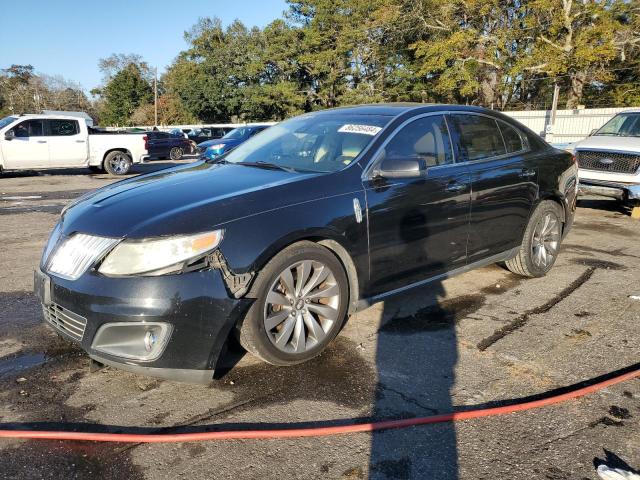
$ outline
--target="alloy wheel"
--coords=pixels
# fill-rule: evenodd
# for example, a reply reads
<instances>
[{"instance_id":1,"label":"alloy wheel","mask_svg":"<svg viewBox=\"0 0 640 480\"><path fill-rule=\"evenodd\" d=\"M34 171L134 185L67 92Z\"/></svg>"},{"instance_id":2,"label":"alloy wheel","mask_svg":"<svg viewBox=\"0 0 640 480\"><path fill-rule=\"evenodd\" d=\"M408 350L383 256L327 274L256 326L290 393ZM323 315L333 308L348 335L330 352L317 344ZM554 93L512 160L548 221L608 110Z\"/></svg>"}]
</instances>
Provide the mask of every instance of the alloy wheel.
<instances>
[{"instance_id":1,"label":"alloy wheel","mask_svg":"<svg viewBox=\"0 0 640 480\"><path fill-rule=\"evenodd\" d=\"M337 323L340 304L340 288L333 273L329 267L321 262L313 260L304 260L287 267L281 272L268 290L264 310L264 327L270 340L278 350L288 353L302 353L308 351L322 341Z\"/></svg>"},{"instance_id":2,"label":"alloy wheel","mask_svg":"<svg viewBox=\"0 0 640 480\"><path fill-rule=\"evenodd\" d=\"M128 158L123 154L118 154L113 157L109 160L110 166L114 173L118 174L122 174L127 172L128 168Z\"/></svg>"},{"instance_id":3,"label":"alloy wheel","mask_svg":"<svg viewBox=\"0 0 640 480\"><path fill-rule=\"evenodd\" d=\"M552 264L557 254L560 240L560 222L554 214L550 213L546 213L538 222L534 230L531 245L533 263L540 268L545 268Z\"/></svg>"}]
</instances>

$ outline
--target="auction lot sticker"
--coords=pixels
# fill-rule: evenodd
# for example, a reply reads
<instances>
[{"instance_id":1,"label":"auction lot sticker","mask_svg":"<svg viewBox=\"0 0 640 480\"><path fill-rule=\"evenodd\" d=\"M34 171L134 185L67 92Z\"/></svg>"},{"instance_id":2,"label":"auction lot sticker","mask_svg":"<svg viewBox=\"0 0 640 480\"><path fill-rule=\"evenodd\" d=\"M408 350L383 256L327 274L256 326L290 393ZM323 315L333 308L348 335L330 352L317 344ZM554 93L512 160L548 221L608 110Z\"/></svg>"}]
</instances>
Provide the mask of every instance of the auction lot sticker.
<instances>
[{"instance_id":1,"label":"auction lot sticker","mask_svg":"<svg viewBox=\"0 0 640 480\"><path fill-rule=\"evenodd\" d=\"M368 135L373 136L377 134L382 128L377 126L364 125L352 124L344 124L337 132L350 133L356 133Z\"/></svg>"}]
</instances>

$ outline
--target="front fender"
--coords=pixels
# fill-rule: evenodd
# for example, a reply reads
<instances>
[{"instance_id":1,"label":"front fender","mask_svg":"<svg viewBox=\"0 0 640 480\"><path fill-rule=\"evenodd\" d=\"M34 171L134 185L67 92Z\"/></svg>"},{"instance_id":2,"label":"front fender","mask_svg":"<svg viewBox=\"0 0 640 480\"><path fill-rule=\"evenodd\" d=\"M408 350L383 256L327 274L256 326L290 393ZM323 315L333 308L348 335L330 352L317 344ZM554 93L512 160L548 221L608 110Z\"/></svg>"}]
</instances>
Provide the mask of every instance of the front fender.
<instances>
[{"instance_id":1,"label":"front fender","mask_svg":"<svg viewBox=\"0 0 640 480\"><path fill-rule=\"evenodd\" d=\"M360 223L356 218L354 207L354 199L358 199L360 205L365 205L364 191L357 191L300 203L254 215L227 223L223 226L225 233L220 249L227 261L230 269L236 273L259 272L270 259L287 246L301 240L331 240L336 242L347 252L354 264L360 286L363 279L368 279L369 267L366 220L360 217Z\"/></svg>"}]
</instances>

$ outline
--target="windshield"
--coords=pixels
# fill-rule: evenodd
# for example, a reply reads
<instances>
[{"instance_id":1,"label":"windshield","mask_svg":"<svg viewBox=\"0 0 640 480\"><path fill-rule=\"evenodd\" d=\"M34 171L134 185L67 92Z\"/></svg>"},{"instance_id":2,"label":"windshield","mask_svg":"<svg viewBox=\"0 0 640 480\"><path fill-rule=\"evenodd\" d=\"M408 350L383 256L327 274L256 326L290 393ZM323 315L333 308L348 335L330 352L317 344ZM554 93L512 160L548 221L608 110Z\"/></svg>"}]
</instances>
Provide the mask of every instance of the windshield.
<instances>
[{"instance_id":1,"label":"windshield","mask_svg":"<svg viewBox=\"0 0 640 480\"><path fill-rule=\"evenodd\" d=\"M623 113L615 116L610 120L593 135L631 136L636 137L640 136L640 113Z\"/></svg>"},{"instance_id":2,"label":"windshield","mask_svg":"<svg viewBox=\"0 0 640 480\"><path fill-rule=\"evenodd\" d=\"M10 116L8 117L7 117L0 119L0 128L3 128L11 123L16 120L16 117L12 117Z\"/></svg>"},{"instance_id":3,"label":"windshield","mask_svg":"<svg viewBox=\"0 0 640 480\"><path fill-rule=\"evenodd\" d=\"M374 137L392 118L391 116L342 114L306 114L278 124L267 129L239 146L217 161L224 161L232 163L265 163L301 171L332 172L340 170L353 162L363 149L371 142Z\"/></svg>"},{"instance_id":4,"label":"windshield","mask_svg":"<svg viewBox=\"0 0 640 480\"><path fill-rule=\"evenodd\" d=\"M221 138L230 139L241 139L245 137L249 134L250 130L248 127L240 127L234 129L230 131Z\"/></svg>"}]
</instances>

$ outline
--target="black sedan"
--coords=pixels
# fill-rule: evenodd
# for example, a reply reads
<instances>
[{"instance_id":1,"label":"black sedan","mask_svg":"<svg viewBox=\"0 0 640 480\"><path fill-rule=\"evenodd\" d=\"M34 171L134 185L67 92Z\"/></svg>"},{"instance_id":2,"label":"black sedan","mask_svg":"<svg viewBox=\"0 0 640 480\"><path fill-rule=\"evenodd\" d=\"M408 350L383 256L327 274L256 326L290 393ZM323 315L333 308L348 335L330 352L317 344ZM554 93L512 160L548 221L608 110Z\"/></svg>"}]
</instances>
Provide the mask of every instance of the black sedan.
<instances>
[{"instance_id":1,"label":"black sedan","mask_svg":"<svg viewBox=\"0 0 640 480\"><path fill-rule=\"evenodd\" d=\"M80 344L94 360L136 372L186 381L210 382L225 341L236 333L245 349L269 363L289 366L317 356L338 333L347 315L393 294L494 262L504 262L512 272L528 277L545 276L556 260L561 242L573 223L577 185L577 167L571 154L553 148L522 125L501 114L476 107L401 104L350 107L305 114L276 125L220 157L132 178L106 187L82 197L64 211L45 248L35 279L36 291L44 306L45 318L61 335Z\"/></svg>"}]
</instances>

